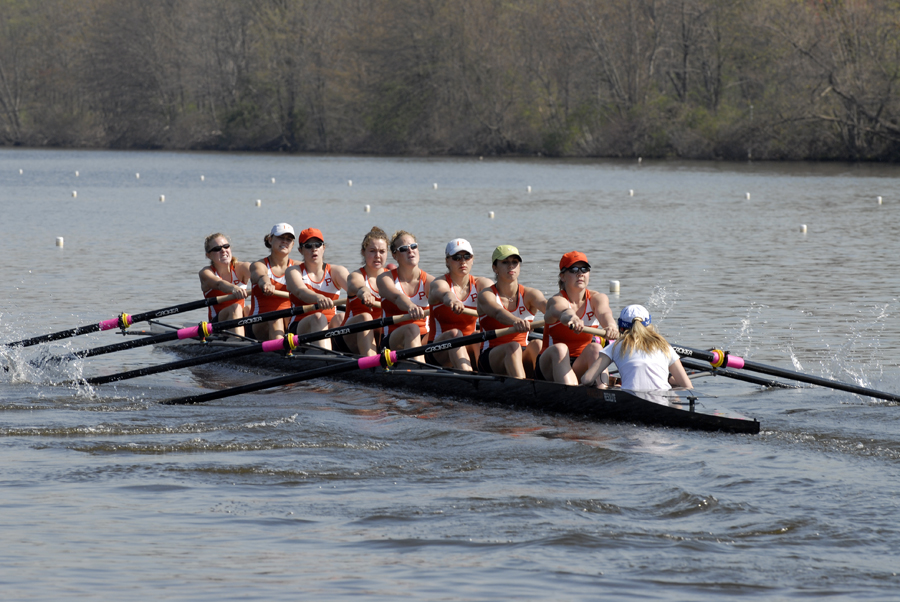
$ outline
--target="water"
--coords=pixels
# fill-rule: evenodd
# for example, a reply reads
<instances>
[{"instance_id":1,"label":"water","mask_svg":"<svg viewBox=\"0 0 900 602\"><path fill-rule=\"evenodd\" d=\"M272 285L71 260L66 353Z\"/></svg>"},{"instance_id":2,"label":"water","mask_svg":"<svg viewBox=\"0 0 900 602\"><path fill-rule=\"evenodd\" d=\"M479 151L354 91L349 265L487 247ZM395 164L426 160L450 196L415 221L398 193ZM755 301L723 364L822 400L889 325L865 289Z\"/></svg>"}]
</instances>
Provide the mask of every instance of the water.
<instances>
[{"instance_id":1,"label":"water","mask_svg":"<svg viewBox=\"0 0 900 602\"><path fill-rule=\"evenodd\" d=\"M292 600L302 596L325 600L360 595L376 600L626 599L717 600L724 597L894 599L900 582L898 507L900 408L890 403L819 388L769 391L721 378L698 383L713 403L760 419L763 433L741 436L590 422L321 381L221 400L202 407L163 407L157 401L260 378L248 371L208 366L87 389L57 385L70 377L116 372L175 359L164 351L144 349L111 354L55 368L34 369L27 361L120 340L114 333L100 333L2 354L8 370L0 376L1 533L0 580L6 599ZM452 236L469 238L476 251L475 273L488 275L490 250L499 243L518 245L524 258L522 281L552 294L559 255L577 247L593 261L592 287L605 293L610 279L620 280L622 293L610 299L615 313L627 303L645 303L669 341L695 347L723 347L754 360L887 391L900 392L897 244L899 167L885 166L598 161L411 159L4 149L0 153L0 248L7 260L0 303L0 341L9 341L197 299L202 240L210 231L225 231L241 259L263 257L262 237L276 221L325 231L330 262L359 266L358 243L372 224L417 234L426 271L442 273L442 248ZM199 311L176 322L203 318Z\"/></svg>"}]
</instances>

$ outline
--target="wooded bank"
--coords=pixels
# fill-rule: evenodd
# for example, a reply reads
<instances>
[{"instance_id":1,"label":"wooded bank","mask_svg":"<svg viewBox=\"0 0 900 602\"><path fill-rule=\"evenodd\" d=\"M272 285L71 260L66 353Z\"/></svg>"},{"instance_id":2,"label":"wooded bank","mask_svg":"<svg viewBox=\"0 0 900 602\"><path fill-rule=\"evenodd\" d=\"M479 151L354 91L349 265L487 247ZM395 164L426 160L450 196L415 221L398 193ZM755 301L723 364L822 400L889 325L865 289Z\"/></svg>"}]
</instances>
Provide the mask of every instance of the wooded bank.
<instances>
[{"instance_id":1,"label":"wooded bank","mask_svg":"<svg viewBox=\"0 0 900 602\"><path fill-rule=\"evenodd\" d=\"M900 160L900 94L900 3L896 0L171 0L0 0L0 145L190 149L229 149L398 154L541 154L553 156L624 156L706 158Z\"/></svg>"}]
</instances>

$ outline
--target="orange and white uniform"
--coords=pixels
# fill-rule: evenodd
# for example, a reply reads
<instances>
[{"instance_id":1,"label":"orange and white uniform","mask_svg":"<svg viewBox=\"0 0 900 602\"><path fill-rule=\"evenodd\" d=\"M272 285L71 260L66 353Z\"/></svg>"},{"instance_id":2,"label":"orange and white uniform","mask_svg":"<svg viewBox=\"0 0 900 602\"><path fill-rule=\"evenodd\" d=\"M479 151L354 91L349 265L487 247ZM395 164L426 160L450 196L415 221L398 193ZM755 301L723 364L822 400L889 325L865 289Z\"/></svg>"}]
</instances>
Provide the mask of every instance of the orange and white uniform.
<instances>
[{"instance_id":1,"label":"orange and white uniform","mask_svg":"<svg viewBox=\"0 0 900 602\"><path fill-rule=\"evenodd\" d=\"M528 332L519 332L510 334L483 342L482 351L513 341L517 342L523 347L527 345L528 341ZM529 321L533 321L535 317L525 306L525 289L524 285L519 285L517 295L517 302L516 307L511 313L517 317ZM486 315L481 315L478 318L482 331L495 330L505 328L510 326ZM500 295L495 285L491 285L491 289L495 295L498 303L502 307Z\"/></svg>"},{"instance_id":2,"label":"orange and white uniform","mask_svg":"<svg viewBox=\"0 0 900 602\"><path fill-rule=\"evenodd\" d=\"M344 319L342 325L346 323L349 319L356 315L367 313L371 315L373 320L382 318L382 308L372 308L364 304L355 296L348 299ZM370 285L368 276L364 268L360 268L359 271L362 275L364 279L366 288L371 295L373 295L376 301L381 302L381 298L377 290Z\"/></svg>"},{"instance_id":3,"label":"orange and white uniform","mask_svg":"<svg viewBox=\"0 0 900 602\"><path fill-rule=\"evenodd\" d=\"M558 321L548 326L544 326L541 354L554 344L562 343L568 348L570 358L577 358L593 340L593 336L587 333L576 333ZM586 291L585 305L581 316L577 316L583 321L585 326L600 328L600 324L591 305L590 291ZM565 291L561 291L560 295L568 301L569 299Z\"/></svg>"},{"instance_id":4,"label":"orange and white uniform","mask_svg":"<svg viewBox=\"0 0 900 602\"><path fill-rule=\"evenodd\" d=\"M425 271L420 269L420 275L418 285L414 292L409 298L413 304L425 310L429 309L428 290L425 283L428 275ZM408 322L398 325L384 327L385 341L392 331L400 326L412 323L419 325L420 336L428 335L429 329L429 322L427 317L413 322ZM385 316L393 316L402 315L406 313L393 303L385 299L382 302L382 309ZM403 293L402 287L399 281L398 269L396 268L391 270L391 275L397 290Z\"/></svg>"},{"instance_id":5,"label":"orange and white uniform","mask_svg":"<svg viewBox=\"0 0 900 602\"><path fill-rule=\"evenodd\" d=\"M228 301L210 306L208 309L208 321L213 322L221 311L225 308L238 303L242 308L244 305L244 299L233 299ZM204 298L208 299L230 294L214 288L209 290L204 293ZM239 287L244 287L244 284L236 274L232 266L230 273L231 283Z\"/></svg>"},{"instance_id":6,"label":"orange and white uniform","mask_svg":"<svg viewBox=\"0 0 900 602\"><path fill-rule=\"evenodd\" d=\"M428 342L433 342L435 338L448 331L458 329L466 336L474 333L478 317L454 313L451 308L443 303L432 306L429 321L430 337ZM463 299L456 298L468 309L476 309L477 294L475 277L469 274L469 294ZM451 294L456 295L453 283L449 274L445 274L444 278L450 286Z\"/></svg>"},{"instance_id":7,"label":"orange and white uniform","mask_svg":"<svg viewBox=\"0 0 900 602\"><path fill-rule=\"evenodd\" d=\"M338 300L340 293L340 289L333 279L331 272L330 264L325 264L323 278L319 281L314 281L305 268L305 264L301 263L300 268L302 280L307 287L314 292L334 300ZM325 310L314 310L292 317L290 325L297 323L306 317L318 313L323 314L329 322L335 315L337 310L333 307ZM291 294L290 301L292 307L296 307L305 305L300 299Z\"/></svg>"},{"instance_id":8,"label":"orange and white uniform","mask_svg":"<svg viewBox=\"0 0 900 602\"><path fill-rule=\"evenodd\" d=\"M274 295L270 296L264 295L258 285L254 284L252 288L253 304L252 315L257 315L268 312L289 309L291 305L290 299ZM268 257L263 260L267 268L268 277L277 291L287 291L285 276L274 278ZM288 260L288 267L294 265L294 260Z\"/></svg>"}]
</instances>

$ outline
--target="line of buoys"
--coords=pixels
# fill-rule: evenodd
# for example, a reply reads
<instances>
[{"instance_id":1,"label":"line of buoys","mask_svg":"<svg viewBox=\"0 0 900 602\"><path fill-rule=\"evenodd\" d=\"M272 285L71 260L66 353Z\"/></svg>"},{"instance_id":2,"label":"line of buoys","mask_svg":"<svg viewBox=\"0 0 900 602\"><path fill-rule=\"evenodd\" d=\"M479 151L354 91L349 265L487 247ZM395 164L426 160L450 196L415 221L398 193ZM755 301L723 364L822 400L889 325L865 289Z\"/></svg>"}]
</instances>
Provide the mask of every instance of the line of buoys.
<instances>
[{"instance_id":1,"label":"line of buoys","mask_svg":"<svg viewBox=\"0 0 900 602\"><path fill-rule=\"evenodd\" d=\"M800 232L803 233L807 233L807 225L805 224L801 224L800 227Z\"/></svg>"},{"instance_id":2,"label":"line of buoys","mask_svg":"<svg viewBox=\"0 0 900 602\"><path fill-rule=\"evenodd\" d=\"M438 188L438 184L436 183L433 184L433 189L437 190Z\"/></svg>"},{"instance_id":3,"label":"line of buoys","mask_svg":"<svg viewBox=\"0 0 900 602\"><path fill-rule=\"evenodd\" d=\"M140 173L136 173L135 175L137 180L138 179L140 178Z\"/></svg>"},{"instance_id":4,"label":"line of buoys","mask_svg":"<svg viewBox=\"0 0 900 602\"><path fill-rule=\"evenodd\" d=\"M632 189L629 190L629 194L632 198L634 195L634 190Z\"/></svg>"},{"instance_id":5,"label":"line of buoys","mask_svg":"<svg viewBox=\"0 0 900 602\"><path fill-rule=\"evenodd\" d=\"M60 248L64 247L64 238L62 237L56 237L56 244L55 242L56 247L60 247Z\"/></svg>"},{"instance_id":6,"label":"line of buoys","mask_svg":"<svg viewBox=\"0 0 900 602\"><path fill-rule=\"evenodd\" d=\"M200 178L201 181L204 181L205 180L205 176L203 175L201 175Z\"/></svg>"},{"instance_id":7,"label":"line of buoys","mask_svg":"<svg viewBox=\"0 0 900 602\"><path fill-rule=\"evenodd\" d=\"M72 191L72 196L73 198L77 198L77 191Z\"/></svg>"},{"instance_id":8,"label":"line of buoys","mask_svg":"<svg viewBox=\"0 0 900 602\"><path fill-rule=\"evenodd\" d=\"M368 212L367 213L371 211L371 208L369 204L365 205L364 212Z\"/></svg>"},{"instance_id":9,"label":"line of buoys","mask_svg":"<svg viewBox=\"0 0 900 602\"><path fill-rule=\"evenodd\" d=\"M882 198L883 197L879 196L877 198L877 204L882 205Z\"/></svg>"},{"instance_id":10,"label":"line of buoys","mask_svg":"<svg viewBox=\"0 0 900 602\"><path fill-rule=\"evenodd\" d=\"M348 180L348 187L352 187L353 183L353 181L352 180Z\"/></svg>"},{"instance_id":11,"label":"line of buoys","mask_svg":"<svg viewBox=\"0 0 900 602\"><path fill-rule=\"evenodd\" d=\"M750 200L751 196L750 192L745 192L746 200Z\"/></svg>"},{"instance_id":12,"label":"line of buoys","mask_svg":"<svg viewBox=\"0 0 900 602\"><path fill-rule=\"evenodd\" d=\"M159 202L164 203L165 201L165 195L160 195L159 200Z\"/></svg>"},{"instance_id":13,"label":"line of buoys","mask_svg":"<svg viewBox=\"0 0 900 602\"><path fill-rule=\"evenodd\" d=\"M617 280L611 280L609 283L609 292L614 293L619 293L620 291L620 282Z\"/></svg>"},{"instance_id":14,"label":"line of buoys","mask_svg":"<svg viewBox=\"0 0 900 602\"><path fill-rule=\"evenodd\" d=\"M256 207L260 207L262 203L261 199L257 199L255 203Z\"/></svg>"},{"instance_id":15,"label":"line of buoys","mask_svg":"<svg viewBox=\"0 0 900 602\"><path fill-rule=\"evenodd\" d=\"M527 192L530 193L532 192L532 188L531 186L527 186Z\"/></svg>"},{"instance_id":16,"label":"line of buoys","mask_svg":"<svg viewBox=\"0 0 900 602\"><path fill-rule=\"evenodd\" d=\"M23 169L19 169L19 174L22 175L23 173Z\"/></svg>"},{"instance_id":17,"label":"line of buoys","mask_svg":"<svg viewBox=\"0 0 900 602\"><path fill-rule=\"evenodd\" d=\"M490 219L492 219L496 216L495 215L494 211L490 211L488 215Z\"/></svg>"},{"instance_id":18,"label":"line of buoys","mask_svg":"<svg viewBox=\"0 0 900 602\"><path fill-rule=\"evenodd\" d=\"M272 176L271 181L272 184L276 183L276 179L273 177Z\"/></svg>"},{"instance_id":19,"label":"line of buoys","mask_svg":"<svg viewBox=\"0 0 900 602\"><path fill-rule=\"evenodd\" d=\"M79 171L76 170L74 173L75 173L75 177L79 177Z\"/></svg>"}]
</instances>

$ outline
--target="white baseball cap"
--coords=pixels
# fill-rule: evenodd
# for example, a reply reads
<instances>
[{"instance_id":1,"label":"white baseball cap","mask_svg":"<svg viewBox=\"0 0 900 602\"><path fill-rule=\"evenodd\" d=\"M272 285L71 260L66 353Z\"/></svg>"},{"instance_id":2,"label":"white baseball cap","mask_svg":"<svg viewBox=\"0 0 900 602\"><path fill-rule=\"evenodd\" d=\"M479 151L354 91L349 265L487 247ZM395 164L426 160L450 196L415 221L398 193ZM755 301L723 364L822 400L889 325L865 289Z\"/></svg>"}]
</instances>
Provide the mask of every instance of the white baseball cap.
<instances>
[{"instance_id":1,"label":"white baseball cap","mask_svg":"<svg viewBox=\"0 0 900 602\"><path fill-rule=\"evenodd\" d=\"M651 325L651 315L645 307L636 304L627 306L621 311L620 316L617 322L620 330L626 330L631 328L635 320L640 320L644 327Z\"/></svg>"},{"instance_id":2,"label":"white baseball cap","mask_svg":"<svg viewBox=\"0 0 900 602\"><path fill-rule=\"evenodd\" d=\"M270 234L272 236L280 236L284 234L290 234L296 238L294 230L290 224L284 223L279 223L272 227Z\"/></svg>"},{"instance_id":3,"label":"white baseball cap","mask_svg":"<svg viewBox=\"0 0 900 602\"><path fill-rule=\"evenodd\" d=\"M449 257L461 251L465 251L474 256L474 252L470 243L466 239L457 238L459 239L454 239L447 244L445 250L445 255Z\"/></svg>"}]
</instances>

